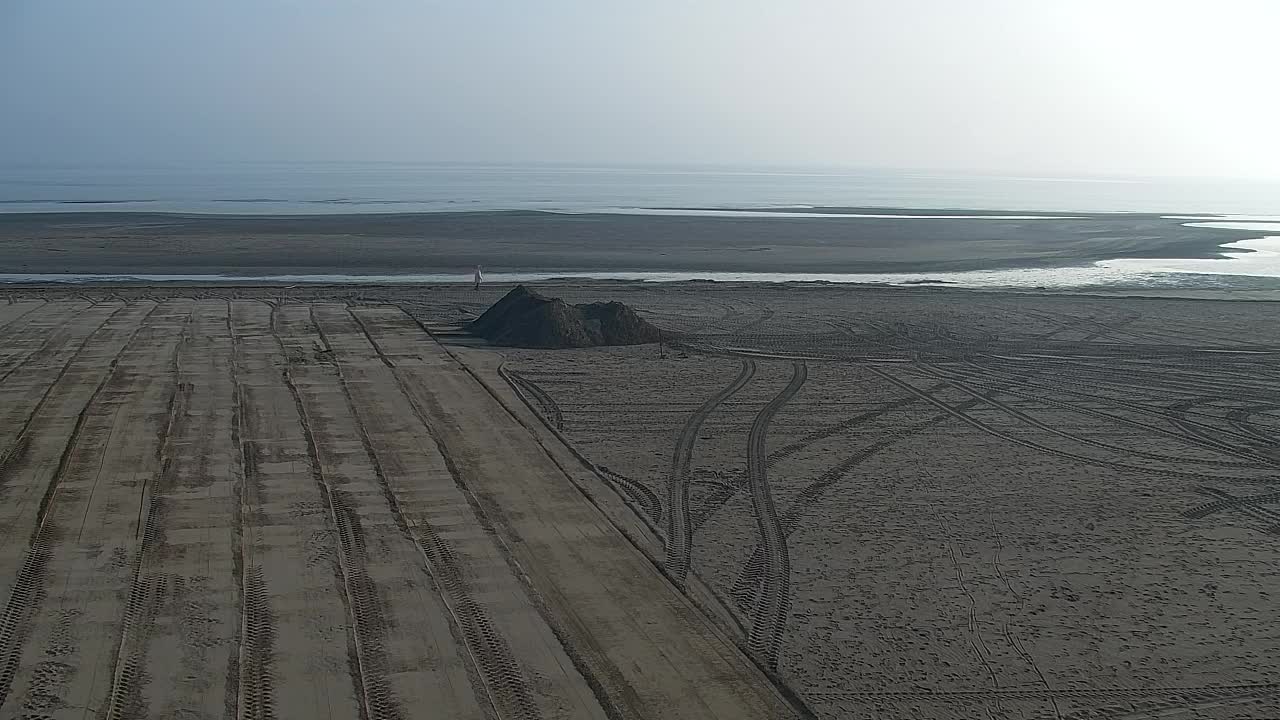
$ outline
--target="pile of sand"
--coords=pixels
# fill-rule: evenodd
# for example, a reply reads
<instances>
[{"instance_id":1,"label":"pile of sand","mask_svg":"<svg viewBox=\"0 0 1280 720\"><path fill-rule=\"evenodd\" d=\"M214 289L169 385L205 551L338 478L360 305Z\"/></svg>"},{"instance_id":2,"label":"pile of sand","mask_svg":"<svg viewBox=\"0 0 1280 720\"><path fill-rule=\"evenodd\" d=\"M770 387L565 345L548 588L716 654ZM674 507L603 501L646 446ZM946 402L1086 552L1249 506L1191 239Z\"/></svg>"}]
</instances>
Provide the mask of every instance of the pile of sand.
<instances>
[{"instance_id":1,"label":"pile of sand","mask_svg":"<svg viewBox=\"0 0 1280 720\"><path fill-rule=\"evenodd\" d=\"M498 345L519 347L548 348L586 347L612 345L632 345L656 342L660 339L660 331L644 320L631 308L620 302L597 303L570 305L561 299L544 297L520 284L470 324L470 330Z\"/></svg>"}]
</instances>

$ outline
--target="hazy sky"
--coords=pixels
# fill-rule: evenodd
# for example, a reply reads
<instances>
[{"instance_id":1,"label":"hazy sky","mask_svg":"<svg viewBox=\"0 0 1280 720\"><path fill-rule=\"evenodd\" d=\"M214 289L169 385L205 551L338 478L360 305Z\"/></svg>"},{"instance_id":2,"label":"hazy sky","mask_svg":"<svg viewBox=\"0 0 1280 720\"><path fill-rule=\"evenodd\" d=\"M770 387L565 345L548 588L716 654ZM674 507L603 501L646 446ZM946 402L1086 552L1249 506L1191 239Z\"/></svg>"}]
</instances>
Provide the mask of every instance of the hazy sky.
<instances>
[{"instance_id":1,"label":"hazy sky","mask_svg":"<svg viewBox=\"0 0 1280 720\"><path fill-rule=\"evenodd\" d=\"M1273 0L680 0L295 0L1 0L0 5L0 162L202 163L217 160L371 160L610 163L818 164L979 170L1037 175L1120 174L1280 178L1280 3Z\"/></svg>"}]
</instances>

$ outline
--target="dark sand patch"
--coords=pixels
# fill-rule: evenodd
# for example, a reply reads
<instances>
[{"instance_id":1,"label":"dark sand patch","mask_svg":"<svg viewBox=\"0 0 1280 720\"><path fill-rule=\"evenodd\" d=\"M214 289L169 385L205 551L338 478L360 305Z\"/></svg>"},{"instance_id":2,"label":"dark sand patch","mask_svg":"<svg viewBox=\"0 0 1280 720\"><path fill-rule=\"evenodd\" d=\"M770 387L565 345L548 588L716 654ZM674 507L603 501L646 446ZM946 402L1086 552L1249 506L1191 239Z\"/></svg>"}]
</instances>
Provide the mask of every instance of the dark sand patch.
<instances>
[{"instance_id":1,"label":"dark sand patch","mask_svg":"<svg viewBox=\"0 0 1280 720\"><path fill-rule=\"evenodd\" d=\"M1070 219L799 218L578 215L520 211L510 212L296 216L231 216L148 213L0 213L0 268L7 272L176 274L189 273L279 274L374 274L467 272L478 263L493 271L921 272L1020 267L1062 267L1124 257L1199 258L1221 257L1220 244L1259 236L1259 232L1187 227L1181 221L1148 214L1093 215Z\"/></svg>"}]
</instances>

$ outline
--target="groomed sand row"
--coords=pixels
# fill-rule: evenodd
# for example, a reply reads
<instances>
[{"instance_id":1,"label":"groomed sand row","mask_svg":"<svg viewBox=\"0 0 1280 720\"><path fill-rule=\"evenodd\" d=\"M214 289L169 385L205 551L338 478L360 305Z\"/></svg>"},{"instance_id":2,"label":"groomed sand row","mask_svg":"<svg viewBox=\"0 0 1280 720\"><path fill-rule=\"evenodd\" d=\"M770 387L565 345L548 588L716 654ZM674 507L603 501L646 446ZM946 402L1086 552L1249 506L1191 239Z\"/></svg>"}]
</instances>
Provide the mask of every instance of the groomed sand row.
<instances>
[{"instance_id":1,"label":"groomed sand row","mask_svg":"<svg viewBox=\"0 0 1280 720\"><path fill-rule=\"evenodd\" d=\"M63 298L0 305L0 602L0 718L749 718L791 717L795 711L735 643L723 636L575 486L546 443L411 318L397 307L172 297L159 300L90 302Z\"/></svg>"}]
</instances>

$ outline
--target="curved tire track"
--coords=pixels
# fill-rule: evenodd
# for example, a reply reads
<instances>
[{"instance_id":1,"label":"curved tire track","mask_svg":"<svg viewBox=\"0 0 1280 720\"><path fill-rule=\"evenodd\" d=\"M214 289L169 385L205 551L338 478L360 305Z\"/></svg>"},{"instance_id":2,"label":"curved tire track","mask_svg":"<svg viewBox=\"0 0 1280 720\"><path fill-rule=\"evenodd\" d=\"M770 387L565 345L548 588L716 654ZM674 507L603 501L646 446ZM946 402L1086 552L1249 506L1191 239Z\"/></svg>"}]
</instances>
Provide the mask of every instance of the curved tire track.
<instances>
[{"instance_id":1,"label":"curved tire track","mask_svg":"<svg viewBox=\"0 0 1280 720\"><path fill-rule=\"evenodd\" d=\"M1056 385L1022 381L1016 383L1030 389L1038 389L1103 402L1169 423L1187 433L1189 425L1226 437L1232 437L1246 444L1256 441L1252 437L1240 435L1229 430L1186 418L1185 415L1197 415L1217 420L1222 418L1188 410L1180 413L1157 409L1112 397L1092 395L1086 392L1070 389L1063 384ZM1208 442L1221 453L1249 459L1257 459L1270 464L1274 463L1273 459L1263 457L1241 446L1203 434L1193 435L1175 433L1174 436L1188 442L1199 443ZM1085 382L1074 376L1070 380L1076 386L1112 393L1129 391L1132 389L1123 385L1106 381ZM1008 371L992 369L970 362L969 365L988 375Z\"/></svg>"},{"instance_id":2,"label":"curved tire track","mask_svg":"<svg viewBox=\"0 0 1280 720\"><path fill-rule=\"evenodd\" d=\"M1212 488L1199 488L1200 493L1222 498L1186 510L1181 513L1184 517L1192 519L1200 519L1219 511L1241 506L1280 502L1280 492L1265 493L1260 495L1223 497L1222 492Z\"/></svg>"},{"instance_id":3,"label":"curved tire track","mask_svg":"<svg viewBox=\"0 0 1280 720\"><path fill-rule=\"evenodd\" d=\"M756 371L754 360L744 359L737 377L728 385L703 403L685 422L678 437L673 455L668 485L667 539L665 567L673 579L682 586L686 580L690 567L692 547L692 525L689 513L689 495L693 449L702 425L715 409L750 383Z\"/></svg>"},{"instance_id":4,"label":"curved tire track","mask_svg":"<svg viewBox=\"0 0 1280 720\"><path fill-rule=\"evenodd\" d=\"M949 385L998 409L1008 415L1050 434L1082 444L1132 456L1167 462L1189 462L1227 467L1259 469L1257 465L1224 461L1194 460L1176 457L1129 448L1125 448L1107 443L1071 434L1028 415L994 398L992 391L984 395L963 381L948 376L932 365L925 363L915 366L927 375L936 379L948 379ZM1114 419L1104 413L1088 412L1089 415L1102 416ZM1156 429L1149 426L1145 426L1149 429ZM1058 403L1048 402L1053 405Z\"/></svg>"},{"instance_id":5,"label":"curved tire track","mask_svg":"<svg viewBox=\"0 0 1280 720\"><path fill-rule=\"evenodd\" d=\"M1259 443L1270 447L1280 444L1274 437L1269 437L1254 424L1249 418L1261 411L1274 410L1278 406L1271 404L1252 405L1230 411L1226 416L1229 424L1237 431L1255 439Z\"/></svg>"},{"instance_id":6,"label":"curved tire track","mask_svg":"<svg viewBox=\"0 0 1280 720\"><path fill-rule=\"evenodd\" d=\"M1200 480L1219 481L1223 480L1252 481L1266 480L1259 478L1246 478L1227 476L1218 476L1167 469L1150 468L1087 457L1045 446L1004 433L971 416L951 405L873 366L867 366L869 370L879 375L889 382L909 392L918 395L927 402L952 415L969 425L983 432L1011 443L1040 452L1065 458L1086 464L1123 471L1158 475L1166 477L1181 477Z\"/></svg>"},{"instance_id":7,"label":"curved tire track","mask_svg":"<svg viewBox=\"0 0 1280 720\"><path fill-rule=\"evenodd\" d=\"M1237 497L1212 487L1199 487L1196 491L1209 496L1219 498L1218 503L1223 503L1222 507L1214 507L1214 510L1225 508L1234 509L1271 525L1264 530L1269 535L1280 535L1280 512L1275 511L1261 506L1261 503L1272 501L1277 494L1273 493L1259 496Z\"/></svg>"},{"instance_id":8,"label":"curved tire track","mask_svg":"<svg viewBox=\"0 0 1280 720\"><path fill-rule=\"evenodd\" d=\"M840 481L858 465L899 442L951 419L947 413L940 413L903 429L892 431L888 437L855 452L819 475L799 493L781 517L787 537L800 528L802 518L812 506L819 503L828 489ZM729 595L744 609L756 592L763 566L763 550L758 544L732 587ZM920 400L911 396L893 402L885 409L863 414L867 416L878 416L888 411L888 407L898 408ZM964 411L985 402L983 398L966 401L957 405L956 409ZM946 383L940 383L924 391L931 392L944 388ZM772 455L768 464L775 462ZM730 489L728 496L737 490Z\"/></svg>"},{"instance_id":9,"label":"curved tire track","mask_svg":"<svg viewBox=\"0 0 1280 720\"><path fill-rule=\"evenodd\" d=\"M624 496L640 508L643 514L656 524L660 523L663 511L661 503L656 493L642 483L612 470L605 466L595 466L599 473L611 481Z\"/></svg>"},{"instance_id":10,"label":"curved tire track","mask_svg":"<svg viewBox=\"0 0 1280 720\"><path fill-rule=\"evenodd\" d=\"M881 408L857 414L838 423L815 432L770 453L766 461L767 466L771 468L778 462L802 450L817 441L831 437L850 429L873 421L887 414L909 406L920 401L918 397L908 396L887 403ZM700 511L691 523L694 533L714 514L742 488L740 477L734 481L717 484L711 494L700 507ZM934 389L942 389L940 384Z\"/></svg>"},{"instance_id":11,"label":"curved tire track","mask_svg":"<svg viewBox=\"0 0 1280 720\"><path fill-rule=\"evenodd\" d=\"M1192 446L1247 460L1254 460L1255 464L1204 460L1199 462L1228 467L1258 467L1257 462L1272 463L1269 459L1215 439L1179 433L1159 426L1085 407L1048 398L1044 395L1017 391L1005 387L999 391L1005 394L1031 400L1069 411L1146 430ZM985 380L974 380L972 374L949 372L934 368L949 378L963 377L967 383L980 387L991 387ZM1138 406L1126 405L1108 398L1107 401L1168 420L1172 420L1165 413ZM1083 397L1091 396L1061 388L1060 392ZM1016 382L1025 386L1037 387L1021 380Z\"/></svg>"},{"instance_id":12,"label":"curved tire track","mask_svg":"<svg viewBox=\"0 0 1280 720\"><path fill-rule=\"evenodd\" d=\"M563 413L558 405L550 395L534 382L518 372L510 371L508 374L513 383L518 384L532 397L544 416L557 430L564 431Z\"/></svg>"},{"instance_id":13,"label":"curved tire track","mask_svg":"<svg viewBox=\"0 0 1280 720\"><path fill-rule=\"evenodd\" d=\"M642 483L612 470L606 466L596 465L583 456L582 462L591 468L604 483L620 495L625 502L632 506L632 510L650 521L655 534L659 533L657 526L661 521L663 509L657 494ZM498 366L497 373L509 386L522 403L554 433L561 433L539 409L524 387L512 377L512 372L506 369L504 364Z\"/></svg>"},{"instance_id":14,"label":"curved tire track","mask_svg":"<svg viewBox=\"0 0 1280 720\"><path fill-rule=\"evenodd\" d=\"M748 646L770 672L777 670L783 631L790 614L790 562L785 536L768 481L765 443L770 423L778 411L797 394L807 379L807 366L802 362L795 362L791 381L757 415L750 430L747 449L747 474L753 509L764 553L763 587L752 612Z\"/></svg>"},{"instance_id":15,"label":"curved tire track","mask_svg":"<svg viewBox=\"0 0 1280 720\"><path fill-rule=\"evenodd\" d=\"M801 527L801 520L809 509L820 502L826 491L846 477L856 466L909 437L951 419L950 415L939 414L898 432L850 455L815 478L799 493L781 517L782 530L788 538ZM764 548L758 543L731 589L730 594L741 608L745 608L758 591L758 585L764 569ZM964 403L964 409L978 404L978 400Z\"/></svg>"}]
</instances>

